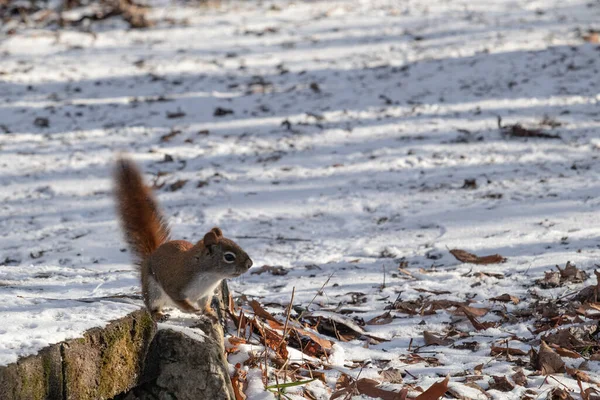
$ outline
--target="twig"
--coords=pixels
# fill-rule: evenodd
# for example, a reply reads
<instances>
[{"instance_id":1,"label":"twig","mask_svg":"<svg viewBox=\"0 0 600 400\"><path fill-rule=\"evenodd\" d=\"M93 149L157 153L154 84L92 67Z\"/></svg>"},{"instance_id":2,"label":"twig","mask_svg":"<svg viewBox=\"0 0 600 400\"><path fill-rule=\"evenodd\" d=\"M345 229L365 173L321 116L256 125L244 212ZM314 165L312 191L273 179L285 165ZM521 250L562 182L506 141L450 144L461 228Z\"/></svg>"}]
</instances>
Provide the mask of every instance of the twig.
<instances>
[{"instance_id":1,"label":"twig","mask_svg":"<svg viewBox=\"0 0 600 400\"><path fill-rule=\"evenodd\" d=\"M284 341L287 334L287 330L291 312L291 310L293 303L295 292L295 288L294 286L292 292L291 296L290 303L287 310L285 323L281 340L278 346L278 348L281 346Z\"/></svg>"},{"instance_id":2,"label":"twig","mask_svg":"<svg viewBox=\"0 0 600 400\"><path fill-rule=\"evenodd\" d=\"M325 282L317 292L310 302L309 303L306 308L307 311L319 294L324 288L333 276L335 272L332 272L329 276ZM298 320L300 320L304 313L304 311L299 315Z\"/></svg>"}]
</instances>

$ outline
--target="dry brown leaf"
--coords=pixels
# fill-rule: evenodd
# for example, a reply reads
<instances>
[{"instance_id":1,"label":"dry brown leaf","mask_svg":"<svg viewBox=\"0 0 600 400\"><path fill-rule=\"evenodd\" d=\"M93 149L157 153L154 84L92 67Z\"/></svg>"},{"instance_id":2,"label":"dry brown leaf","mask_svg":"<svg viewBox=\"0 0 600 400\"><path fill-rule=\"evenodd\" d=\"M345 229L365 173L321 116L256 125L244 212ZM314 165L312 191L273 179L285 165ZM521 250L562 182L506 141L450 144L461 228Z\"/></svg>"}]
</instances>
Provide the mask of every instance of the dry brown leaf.
<instances>
[{"instance_id":1,"label":"dry brown leaf","mask_svg":"<svg viewBox=\"0 0 600 400\"><path fill-rule=\"evenodd\" d=\"M523 369L519 368L516 373L511 376L512 379L517 385L525 387L527 386L527 378L523 371Z\"/></svg>"},{"instance_id":2,"label":"dry brown leaf","mask_svg":"<svg viewBox=\"0 0 600 400\"><path fill-rule=\"evenodd\" d=\"M528 138L535 138L556 139L560 139L560 135L549 134L537 129L532 129L526 128L519 124L508 125L502 126L501 119L502 118L498 117L498 125L502 132L507 135L511 137Z\"/></svg>"},{"instance_id":3,"label":"dry brown leaf","mask_svg":"<svg viewBox=\"0 0 600 400\"><path fill-rule=\"evenodd\" d=\"M521 356L527 355L527 352L524 351L516 348L512 348L496 346L492 346L490 355L493 356L500 355L500 354L504 355L508 355Z\"/></svg>"},{"instance_id":4,"label":"dry brown leaf","mask_svg":"<svg viewBox=\"0 0 600 400\"><path fill-rule=\"evenodd\" d=\"M583 400L596 400L600 399L600 391L591 386L584 390L581 381L578 381L578 385L580 389L580 393Z\"/></svg>"},{"instance_id":5,"label":"dry brown leaf","mask_svg":"<svg viewBox=\"0 0 600 400\"><path fill-rule=\"evenodd\" d=\"M266 347L270 348L278 354L283 360L287 359L289 355L286 342L283 339L282 335L271 329L265 326L263 326L254 319L253 323L256 329L260 332L263 339L263 342Z\"/></svg>"},{"instance_id":6,"label":"dry brown leaf","mask_svg":"<svg viewBox=\"0 0 600 400\"><path fill-rule=\"evenodd\" d=\"M259 302L255 300L251 300L248 304L251 306L255 315L262 318L266 320L269 320L279 324L283 327L283 325L268 312L261 306Z\"/></svg>"},{"instance_id":7,"label":"dry brown leaf","mask_svg":"<svg viewBox=\"0 0 600 400\"><path fill-rule=\"evenodd\" d=\"M464 313L469 320L475 329L479 331L481 330L485 330L489 328L497 326L496 325L496 323L492 322L481 322L479 321L473 316L468 313Z\"/></svg>"},{"instance_id":8,"label":"dry brown leaf","mask_svg":"<svg viewBox=\"0 0 600 400\"><path fill-rule=\"evenodd\" d=\"M379 372L380 378L381 376L382 381L394 384L399 384L403 383L403 378L401 370L394 368L388 368L390 369L383 370Z\"/></svg>"},{"instance_id":9,"label":"dry brown leaf","mask_svg":"<svg viewBox=\"0 0 600 400\"><path fill-rule=\"evenodd\" d=\"M590 346L596 343L594 336L598 330L598 326L597 323L586 323L574 326L573 326L559 330L553 333L546 335L541 338L546 342L568 349L575 349Z\"/></svg>"},{"instance_id":10,"label":"dry brown leaf","mask_svg":"<svg viewBox=\"0 0 600 400\"><path fill-rule=\"evenodd\" d=\"M504 263L507 259L498 254L491 255L480 257L476 255L463 250L457 249L453 249L449 252L458 260L465 263L480 264L485 265L489 264Z\"/></svg>"},{"instance_id":11,"label":"dry brown leaf","mask_svg":"<svg viewBox=\"0 0 600 400\"><path fill-rule=\"evenodd\" d=\"M235 371L231 380L235 397L235 400L246 400L247 397L243 391L244 384L246 380L245 375L245 371L241 370L241 366L238 362L235 367Z\"/></svg>"},{"instance_id":12,"label":"dry brown leaf","mask_svg":"<svg viewBox=\"0 0 600 400\"><path fill-rule=\"evenodd\" d=\"M444 395L448 388L449 378L448 374L445 379L442 381L434 383L433 385L424 392L417 396L414 400L437 400Z\"/></svg>"},{"instance_id":13,"label":"dry brown leaf","mask_svg":"<svg viewBox=\"0 0 600 400\"><path fill-rule=\"evenodd\" d=\"M515 386L504 376L494 376L492 377L493 379L489 382L490 388L491 389L495 389L504 392L509 392L513 390Z\"/></svg>"},{"instance_id":14,"label":"dry brown leaf","mask_svg":"<svg viewBox=\"0 0 600 400\"><path fill-rule=\"evenodd\" d=\"M559 387L555 387L548 393L547 400L574 400L574 399L567 390L564 389Z\"/></svg>"},{"instance_id":15,"label":"dry brown leaf","mask_svg":"<svg viewBox=\"0 0 600 400\"><path fill-rule=\"evenodd\" d=\"M366 378L362 378L356 381L356 385L357 391L361 394L366 395L370 397L376 398L380 398L384 400L405 400L407 396L408 389L404 389L400 392L394 392L378 388L379 383L375 380Z\"/></svg>"},{"instance_id":16,"label":"dry brown leaf","mask_svg":"<svg viewBox=\"0 0 600 400\"><path fill-rule=\"evenodd\" d=\"M569 358L573 358L577 359L582 357L580 354L574 351L562 348L555 345L551 345L551 346L560 356Z\"/></svg>"},{"instance_id":17,"label":"dry brown leaf","mask_svg":"<svg viewBox=\"0 0 600 400\"><path fill-rule=\"evenodd\" d=\"M363 336L378 342L390 341L388 339L382 338L369 333L362 328L352 319L332 312L324 311L315 311L306 316L305 318L318 321L318 331L321 333L338 338L339 340L346 341L354 340Z\"/></svg>"},{"instance_id":18,"label":"dry brown leaf","mask_svg":"<svg viewBox=\"0 0 600 400\"><path fill-rule=\"evenodd\" d=\"M489 308L479 308L468 306L461 306L457 309L457 313L468 314L474 317L481 317L485 315L489 312Z\"/></svg>"},{"instance_id":19,"label":"dry brown leaf","mask_svg":"<svg viewBox=\"0 0 600 400\"><path fill-rule=\"evenodd\" d=\"M568 375L579 381L588 383L590 382L590 378L588 374L583 371L580 370L575 368L571 368L567 366L566 365L565 369Z\"/></svg>"},{"instance_id":20,"label":"dry brown leaf","mask_svg":"<svg viewBox=\"0 0 600 400\"><path fill-rule=\"evenodd\" d=\"M454 343L454 340L453 340L449 338L444 338L431 332L427 331L423 331L423 335L424 339L426 345L434 345L445 346Z\"/></svg>"},{"instance_id":21,"label":"dry brown leaf","mask_svg":"<svg viewBox=\"0 0 600 400\"><path fill-rule=\"evenodd\" d=\"M546 375L565 371L565 364L560 356L555 352L542 340L538 354L533 352L534 361L533 363L540 372L544 375Z\"/></svg>"},{"instance_id":22,"label":"dry brown leaf","mask_svg":"<svg viewBox=\"0 0 600 400\"><path fill-rule=\"evenodd\" d=\"M561 272L552 271L548 271L550 272L545 272L545 274L544 278L534 281L543 288L550 288L557 287L561 284L560 273Z\"/></svg>"},{"instance_id":23,"label":"dry brown leaf","mask_svg":"<svg viewBox=\"0 0 600 400\"><path fill-rule=\"evenodd\" d=\"M488 300L494 301L507 302L511 302L516 305L520 302L519 298L515 296L506 293L499 296L491 298Z\"/></svg>"},{"instance_id":24,"label":"dry brown leaf","mask_svg":"<svg viewBox=\"0 0 600 400\"><path fill-rule=\"evenodd\" d=\"M169 133L162 136L161 136L160 140L163 142L167 142L171 140L172 138L181 133L181 130L178 130L172 129Z\"/></svg>"},{"instance_id":25,"label":"dry brown leaf","mask_svg":"<svg viewBox=\"0 0 600 400\"><path fill-rule=\"evenodd\" d=\"M313 357L319 357L328 355L331 351L332 346L332 342L326 339L321 338L316 334L306 329L295 327L291 327L288 337L290 346L295 347L306 354Z\"/></svg>"},{"instance_id":26,"label":"dry brown leaf","mask_svg":"<svg viewBox=\"0 0 600 400\"><path fill-rule=\"evenodd\" d=\"M389 311L383 314L378 316L371 319L366 322L367 325L384 325L393 322L393 318L390 313Z\"/></svg>"},{"instance_id":27,"label":"dry brown leaf","mask_svg":"<svg viewBox=\"0 0 600 400\"><path fill-rule=\"evenodd\" d=\"M472 275L478 278L491 277L498 279L503 279L505 278L503 274L499 273L495 273L482 271L477 271L479 272L476 272Z\"/></svg>"},{"instance_id":28,"label":"dry brown leaf","mask_svg":"<svg viewBox=\"0 0 600 400\"><path fill-rule=\"evenodd\" d=\"M582 35L581 38L585 41L589 43L600 43L600 33L599 31L589 30L590 31L586 34Z\"/></svg>"},{"instance_id":29,"label":"dry brown leaf","mask_svg":"<svg viewBox=\"0 0 600 400\"><path fill-rule=\"evenodd\" d=\"M564 269L561 269L557 264L556 268L559 270L561 277L561 281L565 281L578 283L584 281L588 278L588 274L584 271L578 269L575 265L568 261Z\"/></svg>"},{"instance_id":30,"label":"dry brown leaf","mask_svg":"<svg viewBox=\"0 0 600 400\"><path fill-rule=\"evenodd\" d=\"M182 179L183 180L178 180L168 186L169 191L173 192L176 191L177 191L184 187L188 180Z\"/></svg>"}]
</instances>

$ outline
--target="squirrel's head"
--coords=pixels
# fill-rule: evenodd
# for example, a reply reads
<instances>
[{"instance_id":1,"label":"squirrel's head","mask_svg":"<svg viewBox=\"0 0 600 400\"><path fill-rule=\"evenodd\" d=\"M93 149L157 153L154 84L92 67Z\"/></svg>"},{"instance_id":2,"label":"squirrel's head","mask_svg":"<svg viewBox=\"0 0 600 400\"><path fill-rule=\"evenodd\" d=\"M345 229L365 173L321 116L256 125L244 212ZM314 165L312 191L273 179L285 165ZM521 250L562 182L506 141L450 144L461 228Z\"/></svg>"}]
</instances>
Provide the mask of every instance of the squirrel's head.
<instances>
[{"instance_id":1,"label":"squirrel's head","mask_svg":"<svg viewBox=\"0 0 600 400\"><path fill-rule=\"evenodd\" d=\"M205 271L209 271L222 275L226 278L236 277L248 271L253 263L249 256L241 247L231 240L224 237L220 228L216 227L205 234L199 251L195 256Z\"/></svg>"}]
</instances>

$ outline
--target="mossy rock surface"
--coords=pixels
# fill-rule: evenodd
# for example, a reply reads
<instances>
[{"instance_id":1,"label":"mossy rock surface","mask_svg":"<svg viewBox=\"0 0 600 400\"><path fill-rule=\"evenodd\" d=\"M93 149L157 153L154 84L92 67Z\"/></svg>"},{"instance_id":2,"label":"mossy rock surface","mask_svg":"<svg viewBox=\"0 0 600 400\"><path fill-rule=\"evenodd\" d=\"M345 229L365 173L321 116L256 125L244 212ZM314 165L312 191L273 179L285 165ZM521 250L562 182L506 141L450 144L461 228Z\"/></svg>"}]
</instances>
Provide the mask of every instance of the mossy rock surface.
<instances>
[{"instance_id":1,"label":"mossy rock surface","mask_svg":"<svg viewBox=\"0 0 600 400\"><path fill-rule=\"evenodd\" d=\"M156 330L156 326L146 311L140 310L113 322L104 328L96 328L86 332L82 338L75 339L49 346L35 355L23 358L17 362L0 368L0 391L2 400L68 400L109 399L125 391L138 384L148 349Z\"/></svg>"}]
</instances>

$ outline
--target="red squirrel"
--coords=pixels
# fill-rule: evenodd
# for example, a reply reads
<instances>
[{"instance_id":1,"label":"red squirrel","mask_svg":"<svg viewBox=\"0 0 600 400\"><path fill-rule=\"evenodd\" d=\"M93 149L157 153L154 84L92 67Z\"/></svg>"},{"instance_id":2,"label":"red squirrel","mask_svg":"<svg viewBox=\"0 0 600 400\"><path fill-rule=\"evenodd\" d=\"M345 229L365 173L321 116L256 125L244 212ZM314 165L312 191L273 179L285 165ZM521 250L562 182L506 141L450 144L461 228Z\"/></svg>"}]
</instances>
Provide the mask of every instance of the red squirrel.
<instances>
[{"instance_id":1,"label":"red squirrel","mask_svg":"<svg viewBox=\"0 0 600 400\"><path fill-rule=\"evenodd\" d=\"M150 188L145 185L141 174L134 162L122 157L118 159L114 176L117 210L124 236L134 257L134 262L140 267L142 292L145 305L155 320L163 320L169 316L163 313L164 306L174 306L185 312L192 313L204 313L214 318L214 312L210 306L214 291L223 279L236 277L246 272L253 264L249 256L239 245L223 236L221 229L215 227L205 234L203 239L194 244L183 240L170 240L170 229Z\"/></svg>"}]
</instances>

